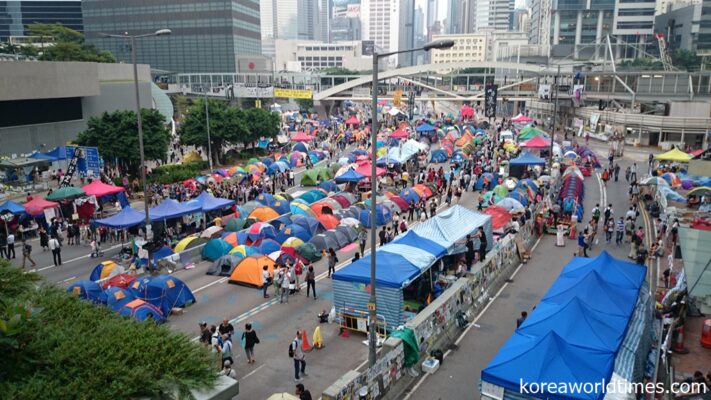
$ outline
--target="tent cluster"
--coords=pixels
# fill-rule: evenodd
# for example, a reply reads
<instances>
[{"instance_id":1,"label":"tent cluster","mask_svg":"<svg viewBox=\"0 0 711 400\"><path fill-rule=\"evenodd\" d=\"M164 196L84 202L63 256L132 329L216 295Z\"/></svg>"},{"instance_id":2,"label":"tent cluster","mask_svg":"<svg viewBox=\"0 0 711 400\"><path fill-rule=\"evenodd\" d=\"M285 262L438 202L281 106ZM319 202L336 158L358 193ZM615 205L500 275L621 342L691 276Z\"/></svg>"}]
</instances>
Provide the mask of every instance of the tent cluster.
<instances>
[{"instance_id":1,"label":"tent cluster","mask_svg":"<svg viewBox=\"0 0 711 400\"><path fill-rule=\"evenodd\" d=\"M388 326L396 327L404 323L403 295L401 290L426 271L440 258L455 251L456 243L462 240L468 234L483 226L489 245L493 243L490 216L474 212L460 206L456 205L398 236L391 242L379 248L375 254L377 267L376 276L378 302L382 305L379 312L383 314ZM370 257L365 257L336 272L333 276L334 282L334 303L359 311L367 312L368 294L367 286L370 282Z\"/></svg>"},{"instance_id":2,"label":"tent cluster","mask_svg":"<svg viewBox=\"0 0 711 400\"><path fill-rule=\"evenodd\" d=\"M649 304L649 291L644 283L646 270L643 266L616 259L604 252L594 259L575 257L564 269L537 306L503 346L481 374L481 381L503 387L504 397L533 398L522 392L521 382L555 382L559 384L590 384L593 392L547 392L535 395L558 400L581 399L600 400L606 395L596 382L609 382L613 379L637 383L642 380L651 343L651 312Z\"/></svg>"},{"instance_id":3,"label":"tent cluster","mask_svg":"<svg viewBox=\"0 0 711 400\"><path fill-rule=\"evenodd\" d=\"M176 277L169 275L162 275L155 277L144 277L137 280L135 276L123 273L123 268L112 262L108 261L100 264L93 271L89 280L79 281L69 286L67 291L82 299L107 306L120 315L128 316L141 321L150 320L160 323L165 322L172 309L176 307L186 307L196 302L195 297L186 284ZM99 281L103 281L100 285Z\"/></svg>"},{"instance_id":4,"label":"tent cluster","mask_svg":"<svg viewBox=\"0 0 711 400\"><path fill-rule=\"evenodd\" d=\"M486 130L468 125L459 126L453 125L438 131L438 135L441 135L440 148L432 152L430 156L430 161L434 163L442 163L447 161L456 162L463 162L478 146L487 140Z\"/></svg>"},{"instance_id":5,"label":"tent cluster","mask_svg":"<svg viewBox=\"0 0 711 400\"><path fill-rule=\"evenodd\" d=\"M559 195L559 200L562 201L562 210L564 214L571 215L576 215L578 221L582 221L584 211L583 207L584 189L583 175L578 168L574 167L567 168L562 177L562 183Z\"/></svg>"}]
</instances>

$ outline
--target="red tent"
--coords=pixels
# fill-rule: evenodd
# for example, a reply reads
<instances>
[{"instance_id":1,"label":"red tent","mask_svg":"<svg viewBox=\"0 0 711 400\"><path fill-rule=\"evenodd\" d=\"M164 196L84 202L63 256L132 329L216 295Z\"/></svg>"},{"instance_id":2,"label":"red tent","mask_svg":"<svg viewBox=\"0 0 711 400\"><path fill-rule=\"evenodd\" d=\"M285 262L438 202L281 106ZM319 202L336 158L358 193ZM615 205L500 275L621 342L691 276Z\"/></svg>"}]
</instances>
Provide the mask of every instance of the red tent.
<instances>
[{"instance_id":1,"label":"red tent","mask_svg":"<svg viewBox=\"0 0 711 400\"><path fill-rule=\"evenodd\" d=\"M512 218L509 212L505 208L496 205L492 205L487 208L484 212L492 217L492 229L496 230L501 228L505 226Z\"/></svg>"},{"instance_id":2,"label":"red tent","mask_svg":"<svg viewBox=\"0 0 711 400\"><path fill-rule=\"evenodd\" d=\"M37 197L29 202L23 204L28 214L32 216L39 216L43 214L45 209L53 208L59 206L59 204L55 202L50 201Z\"/></svg>"},{"instance_id":3,"label":"red tent","mask_svg":"<svg viewBox=\"0 0 711 400\"><path fill-rule=\"evenodd\" d=\"M294 135L291 139L292 141L301 142L308 142L312 140L314 138L309 135L303 132L298 132L298 133Z\"/></svg>"},{"instance_id":4,"label":"red tent","mask_svg":"<svg viewBox=\"0 0 711 400\"><path fill-rule=\"evenodd\" d=\"M470 106L465 104L461 107L460 111L462 119L463 118L473 118L474 116L474 109Z\"/></svg>"},{"instance_id":5,"label":"red tent","mask_svg":"<svg viewBox=\"0 0 711 400\"><path fill-rule=\"evenodd\" d=\"M522 146L527 148L534 149L543 149L550 148L551 143L550 140L544 138L540 136L536 136L531 139L523 143Z\"/></svg>"},{"instance_id":6,"label":"red tent","mask_svg":"<svg viewBox=\"0 0 711 400\"><path fill-rule=\"evenodd\" d=\"M123 289L128 289L129 285L138 279L134 276L129 274L118 274L103 282L101 286L105 289L111 287L119 287Z\"/></svg>"},{"instance_id":7,"label":"red tent","mask_svg":"<svg viewBox=\"0 0 711 400\"><path fill-rule=\"evenodd\" d=\"M398 129L388 136L391 138L398 139L408 138L410 136L409 135L405 130L401 129Z\"/></svg>"},{"instance_id":8,"label":"red tent","mask_svg":"<svg viewBox=\"0 0 711 400\"><path fill-rule=\"evenodd\" d=\"M346 126L347 125L359 125L360 123L360 122L356 116L354 115L350 117L345 121Z\"/></svg>"},{"instance_id":9,"label":"red tent","mask_svg":"<svg viewBox=\"0 0 711 400\"><path fill-rule=\"evenodd\" d=\"M367 177L372 177L371 171L372 167L372 166L371 162L366 162L359 166L355 171ZM382 168L376 167L376 174L377 176L381 176L385 174L386 170Z\"/></svg>"},{"instance_id":10,"label":"red tent","mask_svg":"<svg viewBox=\"0 0 711 400\"><path fill-rule=\"evenodd\" d=\"M520 114L510 120L513 122L518 123L524 123L533 122L533 119L530 118L522 114Z\"/></svg>"},{"instance_id":11,"label":"red tent","mask_svg":"<svg viewBox=\"0 0 711 400\"><path fill-rule=\"evenodd\" d=\"M124 187L115 186L106 184L97 179L91 183L81 188L86 194L88 196L95 196L99 197L116 194L125 191Z\"/></svg>"}]
</instances>

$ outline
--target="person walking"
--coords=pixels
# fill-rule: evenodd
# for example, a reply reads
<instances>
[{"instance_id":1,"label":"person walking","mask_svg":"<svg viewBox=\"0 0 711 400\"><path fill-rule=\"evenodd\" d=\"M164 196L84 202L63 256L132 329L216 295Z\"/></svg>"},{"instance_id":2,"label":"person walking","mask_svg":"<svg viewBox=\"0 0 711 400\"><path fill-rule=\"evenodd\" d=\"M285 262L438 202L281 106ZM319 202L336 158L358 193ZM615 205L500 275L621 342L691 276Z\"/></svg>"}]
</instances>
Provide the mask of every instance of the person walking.
<instances>
[{"instance_id":1,"label":"person walking","mask_svg":"<svg viewBox=\"0 0 711 400\"><path fill-rule=\"evenodd\" d=\"M635 182L636 182L637 178L637 167L636 162L634 162L630 169L630 181Z\"/></svg>"},{"instance_id":2,"label":"person walking","mask_svg":"<svg viewBox=\"0 0 711 400\"><path fill-rule=\"evenodd\" d=\"M267 292L269 286L270 286L272 279L273 279L268 270L268 265L263 265L262 280L263 297L268 298L270 297Z\"/></svg>"},{"instance_id":3,"label":"person walking","mask_svg":"<svg viewBox=\"0 0 711 400\"><path fill-rule=\"evenodd\" d=\"M486 235L484 231L483 227L479 227L479 230L475 236L475 238L478 238L480 243L479 244L479 248L478 252L479 258L478 262L482 262L485 260L487 252L488 242Z\"/></svg>"},{"instance_id":4,"label":"person walking","mask_svg":"<svg viewBox=\"0 0 711 400\"><path fill-rule=\"evenodd\" d=\"M309 376L305 371L306 366L305 357L302 347L301 331L297 329L296 335L289 348L289 354L293 359L294 366L295 380L297 382L301 381L301 376Z\"/></svg>"},{"instance_id":5,"label":"person walking","mask_svg":"<svg viewBox=\"0 0 711 400\"><path fill-rule=\"evenodd\" d=\"M279 273L279 278L278 282L280 289L280 304L285 302L288 303L289 293L290 279L288 270L286 267L282 267L281 271Z\"/></svg>"},{"instance_id":6,"label":"person walking","mask_svg":"<svg viewBox=\"0 0 711 400\"><path fill-rule=\"evenodd\" d=\"M261 343L256 333L253 329L251 323L247 323L245 326L245 331L243 332L241 340L244 345L245 352L249 363L255 363L254 354L254 345Z\"/></svg>"},{"instance_id":7,"label":"person walking","mask_svg":"<svg viewBox=\"0 0 711 400\"><path fill-rule=\"evenodd\" d=\"M613 173L614 171L614 181L617 182L618 182L618 178L620 170L620 167L618 163L615 163Z\"/></svg>"},{"instance_id":8,"label":"person walking","mask_svg":"<svg viewBox=\"0 0 711 400\"><path fill-rule=\"evenodd\" d=\"M606 224L605 222L605 226L606 244L610 244L612 239L612 235L615 229L615 223L614 218L608 218Z\"/></svg>"},{"instance_id":9,"label":"person walking","mask_svg":"<svg viewBox=\"0 0 711 400\"><path fill-rule=\"evenodd\" d=\"M358 241L360 249L360 253L364 255L365 248L367 241L368 234L367 230L363 228L358 234Z\"/></svg>"},{"instance_id":10,"label":"person walking","mask_svg":"<svg viewBox=\"0 0 711 400\"><path fill-rule=\"evenodd\" d=\"M386 229L384 225L383 227L379 233L380 246L382 246L387 243L386 234Z\"/></svg>"},{"instance_id":11,"label":"person walking","mask_svg":"<svg viewBox=\"0 0 711 400\"><path fill-rule=\"evenodd\" d=\"M619 219L616 224L615 230L616 234L616 238L615 241L616 245L620 245L623 241L624 240L625 226L624 217L620 216Z\"/></svg>"},{"instance_id":12,"label":"person walking","mask_svg":"<svg viewBox=\"0 0 711 400\"><path fill-rule=\"evenodd\" d=\"M49 247L49 237L47 231L43 228L45 227L41 227L39 228L40 246L42 247L43 251L45 251L50 248Z\"/></svg>"},{"instance_id":13,"label":"person walking","mask_svg":"<svg viewBox=\"0 0 711 400\"><path fill-rule=\"evenodd\" d=\"M313 296L314 300L317 298L315 288L315 274L314 269L312 265L309 265L305 277L307 285L307 293L306 291L307 296L306 296L308 299L310 290L314 291L313 292Z\"/></svg>"},{"instance_id":14,"label":"person walking","mask_svg":"<svg viewBox=\"0 0 711 400\"><path fill-rule=\"evenodd\" d=\"M11 232L10 231L7 237L7 255L8 259L14 259L16 258L15 245L15 235Z\"/></svg>"},{"instance_id":15,"label":"person walking","mask_svg":"<svg viewBox=\"0 0 711 400\"><path fill-rule=\"evenodd\" d=\"M328 278L331 278L332 273L335 273L335 268L336 264L338 261L335 250L333 248L329 248L328 251Z\"/></svg>"},{"instance_id":16,"label":"person walking","mask_svg":"<svg viewBox=\"0 0 711 400\"><path fill-rule=\"evenodd\" d=\"M588 257L587 253L586 236L583 232L584 231L580 231L577 238L579 249L579 256Z\"/></svg>"},{"instance_id":17,"label":"person walking","mask_svg":"<svg viewBox=\"0 0 711 400\"><path fill-rule=\"evenodd\" d=\"M22 262L22 267L24 270L26 263L27 259L28 260L32 263L32 267L36 267L36 262L32 259L31 255L32 249L31 245L27 244L25 240L23 238L22 243L22 253L23 257Z\"/></svg>"},{"instance_id":18,"label":"person walking","mask_svg":"<svg viewBox=\"0 0 711 400\"><path fill-rule=\"evenodd\" d=\"M222 367L225 367L226 362L229 362L231 366L234 362L232 356L232 352L233 346L229 334L221 334L222 340L221 350L222 360Z\"/></svg>"},{"instance_id":19,"label":"person walking","mask_svg":"<svg viewBox=\"0 0 711 400\"><path fill-rule=\"evenodd\" d=\"M61 254L61 245L57 239L52 237L49 241L49 247L52 253L54 265L57 266L62 265Z\"/></svg>"}]
</instances>

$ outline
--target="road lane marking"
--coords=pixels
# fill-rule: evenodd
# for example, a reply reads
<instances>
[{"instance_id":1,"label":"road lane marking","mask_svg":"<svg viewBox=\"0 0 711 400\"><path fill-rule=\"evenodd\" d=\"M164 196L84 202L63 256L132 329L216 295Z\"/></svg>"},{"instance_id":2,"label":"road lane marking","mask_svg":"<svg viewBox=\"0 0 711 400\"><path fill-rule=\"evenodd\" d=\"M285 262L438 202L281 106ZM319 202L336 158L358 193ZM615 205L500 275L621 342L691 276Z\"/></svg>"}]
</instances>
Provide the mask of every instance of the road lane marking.
<instances>
[{"instance_id":1,"label":"road lane marking","mask_svg":"<svg viewBox=\"0 0 711 400\"><path fill-rule=\"evenodd\" d=\"M63 262L63 265L87 258L91 258L89 253L86 255L77 257ZM52 265L44 267L37 269L32 269L27 272L39 272L43 271L57 267L58 266ZM113 246L103 250L101 251L107 251L112 250L123 246L120 244L117 245Z\"/></svg>"},{"instance_id":2,"label":"road lane marking","mask_svg":"<svg viewBox=\"0 0 711 400\"><path fill-rule=\"evenodd\" d=\"M267 364L263 364L261 365L252 371L241 378L241 380L243 380L254 374L259 370L265 366Z\"/></svg>"},{"instance_id":3,"label":"road lane marking","mask_svg":"<svg viewBox=\"0 0 711 400\"><path fill-rule=\"evenodd\" d=\"M228 277L224 277L222 278L217 280L198 288L192 291L194 293L200 292L201 291L216 284L224 282L228 280Z\"/></svg>"},{"instance_id":4,"label":"road lane marking","mask_svg":"<svg viewBox=\"0 0 711 400\"><path fill-rule=\"evenodd\" d=\"M75 276L68 278L55 283L66 283L77 278L77 276Z\"/></svg>"}]
</instances>

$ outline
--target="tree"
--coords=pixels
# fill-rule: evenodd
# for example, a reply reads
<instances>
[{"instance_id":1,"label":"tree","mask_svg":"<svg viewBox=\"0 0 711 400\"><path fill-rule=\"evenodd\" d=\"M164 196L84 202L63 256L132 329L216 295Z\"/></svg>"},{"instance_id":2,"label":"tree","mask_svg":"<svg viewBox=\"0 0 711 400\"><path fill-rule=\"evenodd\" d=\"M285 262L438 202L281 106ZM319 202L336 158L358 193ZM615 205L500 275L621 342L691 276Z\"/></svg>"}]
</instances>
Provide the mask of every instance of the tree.
<instances>
[{"instance_id":1,"label":"tree","mask_svg":"<svg viewBox=\"0 0 711 400\"><path fill-rule=\"evenodd\" d=\"M207 349L192 341L184 334L175 332L167 327L119 316L107 307L90 303L44 281L36 273L25 273L2 259L0 263L0 322L0 350L4 356L0 367L0 391L4 398L31 399L56 398L103 399L124 398L169 398L179 396L188 397L190 390L212 388L217 377L213 356Z\"/></svg>"},{"instance_id":2,"label":"tree","mask_svg":"<svg viewBox=\"0 0 711 400\"><path fill-rule=\"evenodd\" d=\"M249 143L255 142L262 137L273 138L277 136L279 132L279 127L280 119L278 114L264 109L256 108L253 108L244 110L244 116L249 134Z\"/></svg>"},{"instance_id":3,"label":"tree","mask_svg":"<svg viewBox=\"0 0 711 400\"><path fill-rule=\"evenodd\" d=\"M78 135L76 143L83 146L96 146L103 157L110 160L117 159L122 164L134 172L139 171L140 155L138 138L137 119L135 112L127 110L122 111L118 110L111 113L105 112L100 116L91 118L88 123L88 129ZM170 142L170 134L166 128L166 118L156 109L141 109L142 125L144 136L144 151L146 160L165 160Z\"/></svg>"},{"instance_id":4,"label":"tree","mask_svg":"<svg viewBox=\"0 0 711 400\"><path fill-rule=\"evenodd\" d=\"M243 111L229 106L225 101L208 99L210 135L210 143L214 162L219 165L223 147L226 143L248 143L250 134L248 126L245 122ZM199 99L189 108L179 131L180 139L183 144L199 146L208 151L208 143L206 126L205 99Z\"/></svg>"},{"instance_id":5,"label":"tree","mask_svg":"<svg viewBox=\"0 0 711 400\"><path fill-rule=\"evenodd\" d=\"M299 105L299 109L302 110L308 110L312 108L313 108L314 104L312 99L296 99L296 103Z\"/></svg>"},{"instance_id":6,"label":"tree","mask_svg":"<svg viewBox=\"0 0 711 400\"><path fill-rule=\"evenodd\" d=\"M698 70L703 59L694 52L684 49L678 49L671 54L672 61L673 65L681 69L689 71Z\"/></svg>"},{"instance_id":7,"label":"tree","mask_svg":"<svg viewBox=\"0 0 711 400\"><path fill-rule=\"evenodd\" d=\"M85 43L84 34L58 23L51 24L37 23L33 23L28 26L30 36L36 36L42 45L42 52L39 59L45 61L76 61L110 63L115 63L116 59L110 52L98 49L94 45ZM46 47L44 43L54 43Z\"/></svg>"}]
</instances>

